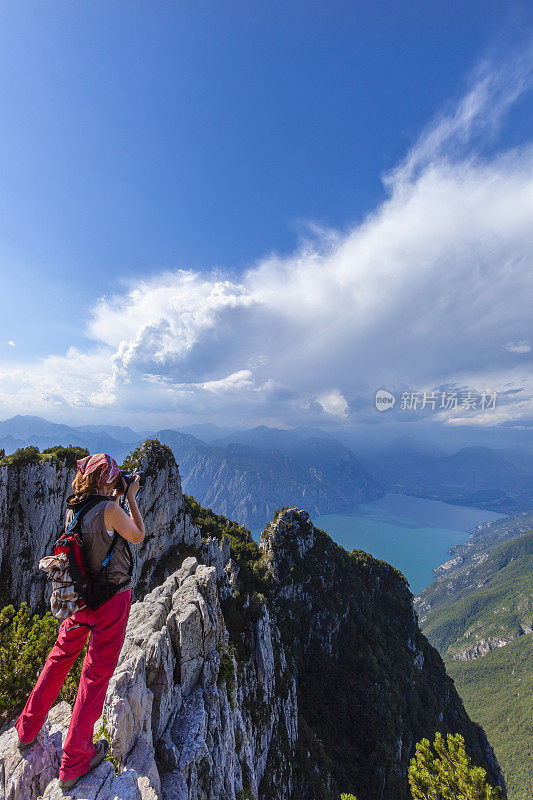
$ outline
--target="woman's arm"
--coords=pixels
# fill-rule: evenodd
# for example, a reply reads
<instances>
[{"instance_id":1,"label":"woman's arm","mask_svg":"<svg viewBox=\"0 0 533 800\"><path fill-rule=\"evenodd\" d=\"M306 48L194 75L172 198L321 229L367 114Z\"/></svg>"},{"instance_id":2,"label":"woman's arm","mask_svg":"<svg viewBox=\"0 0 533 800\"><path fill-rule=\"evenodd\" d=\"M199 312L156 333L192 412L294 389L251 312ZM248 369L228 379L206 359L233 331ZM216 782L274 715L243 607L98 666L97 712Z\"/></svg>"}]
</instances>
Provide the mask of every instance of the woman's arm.
<instances>
[{"instance_id":1,"label":"woman's arm","mask_svg":"<svg viewBox=\"0 0 533 800\"><path fill-rule=\"evenodd\" d=\"M127 493L127 497L131 513L131 517L116 503L108 503L104 510L104 521L107 529L114 529L124 538L133 543L139 543L144 539L145 531L144 523L136 502L135 496L139 487L139 476L135 476L135 480L128 488Z\"/></svg>"}]
</instances>

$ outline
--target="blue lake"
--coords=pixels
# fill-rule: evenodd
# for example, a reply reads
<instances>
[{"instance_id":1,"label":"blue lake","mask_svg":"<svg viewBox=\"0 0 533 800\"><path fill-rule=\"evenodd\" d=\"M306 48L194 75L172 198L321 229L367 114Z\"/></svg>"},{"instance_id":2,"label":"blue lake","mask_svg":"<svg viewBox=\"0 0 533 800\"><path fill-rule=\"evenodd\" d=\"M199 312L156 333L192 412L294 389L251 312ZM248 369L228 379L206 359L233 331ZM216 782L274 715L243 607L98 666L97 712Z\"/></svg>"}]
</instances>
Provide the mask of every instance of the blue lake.
<instances>
[{"instance_id":1,"label":"blue lake","mask_svg":"<svg viewBox=\"0 0 533 800\"><path fill-rule=\"evenodd\" d=\"M504 514L468 507L451 505L438 501L390 493L378 500L360 504L340 514L323 514L313 518L313 524L324 530L338 543L348 550L361 549L393 565L405 575L414 594L423 589L434 579L431 569L447 560L449 547L468 538L467 531L482 522L502 518Z\"/></svg>"}]
</instances>

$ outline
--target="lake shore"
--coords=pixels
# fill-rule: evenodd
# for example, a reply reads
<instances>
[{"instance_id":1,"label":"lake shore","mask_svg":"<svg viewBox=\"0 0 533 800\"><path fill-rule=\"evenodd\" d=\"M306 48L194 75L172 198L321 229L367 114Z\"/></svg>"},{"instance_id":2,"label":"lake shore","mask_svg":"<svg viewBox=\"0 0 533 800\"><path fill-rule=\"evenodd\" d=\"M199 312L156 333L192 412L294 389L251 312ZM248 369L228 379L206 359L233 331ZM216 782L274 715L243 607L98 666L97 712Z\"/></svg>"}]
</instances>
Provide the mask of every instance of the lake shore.
<instances>
[{"instance_id":1,"label":"lake shore","mask_svg":"<svg viewBox=\"0 0 533 800\"><path fill-rule=\"evenodd\" d=\"M417 593L434 580L433 569L447 560L451 547L466 540L471 529L483 522L501 518L506 515L486 510L454 505L415 496L389 493L380 499L356 505L347 511L337 514L322 514L313 518L313 524L324 530L339 544L348 550L361 549L393 565L405 575L413 593Z\"/></svg>"}]
</instances>

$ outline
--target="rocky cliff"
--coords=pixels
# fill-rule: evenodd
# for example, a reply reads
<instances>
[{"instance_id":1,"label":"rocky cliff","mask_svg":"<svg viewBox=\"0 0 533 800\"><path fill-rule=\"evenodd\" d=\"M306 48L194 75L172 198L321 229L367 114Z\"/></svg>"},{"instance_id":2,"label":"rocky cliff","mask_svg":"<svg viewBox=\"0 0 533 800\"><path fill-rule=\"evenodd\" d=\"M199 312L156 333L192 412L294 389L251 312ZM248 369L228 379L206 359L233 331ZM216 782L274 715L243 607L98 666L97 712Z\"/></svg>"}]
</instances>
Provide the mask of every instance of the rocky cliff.
<instances>
[{"instance_id":1,"label":"rocky cliff","mask_svg":"<svg viewBox=\"0 0 533 800\"><path fill-rule=\"evenodd\" d=\"M166 448L149 441L133 457L148 472L142 500L148 536L137 554L138 598L132 609L121 658L108 689L103 719L118 773L108 761L79 783L71 797L101 800L336 800L341 791L353 791L360 800L401 800L408 797L406 769L416 741L437 731L462 732L473 760L487 769L493 782L503 783L497 763L482 730L470 721L439 656L419 630L406 580L395 569L358 550L348 554L311 523L307 513L295 507L282 509L263 532L259 548L244 527L201 507L191 498L180 494L178 469ZM22 756L16 749L16 733L9 723L0 735L0 800L53 800L62 797L56 778L62 742L68 725L69 707L63 702L53 708L36 744ZM11 506L3 541L15 541L9 520L15 520L20 535L27 530L23 509L31 506L31 490L23 487L26 506ZM20 601L30 585L12 565L4 569ZM42 527L49 531L62 510L59 500L51 502L50 519L41 508ZM33 486L52 486L50 467L41 464L41 473L31 472ZM19 472L23 485L31 473ZM55 467L65 485L68 477Z\"/></svg>"},{"instance_id":2,"label":"rocky cliff","mask_svg":"<svg viewBox=\"0 0 533 800\"><path fill-rule=\"evenodd\" d=\"M0 602L18 604L25 600L33 611L44 611L48 604L49 592L44 573L38 570L39 559L53 551L54 543L63 529L67 496L72 493L71 485L76 473L75 459L59 450L59 455L37 455L0 467ZM200 533L183 509L181 483L178 467L170 450L156 440L147 440L130 458L128 465L145 471L145 484L136 498L145 522L146 536L141 544L132 546L135 563L133 579L136 586L136 597L140 597L149 587L161 582L179 566L185 554L201 551L203 545ZM219 557L219 570L229 557L228 551Z\"/></svg>"},{"instance_id":3,"label":"rocky cliff","mask_svg":"<svg viewBox=\"0 0 533 800\"><path fill-rule=\"evenodd\" d=\"M291 757L298 734L295 683L284 662L274 658L274 649L282 653L278 633L265 606L251 633L252 648L249 659L238 667L229 645L220 606L216 568L198 564L195 558L187 557L181 568L139 602L133 605L120 661L109 686L103 718L119 774L107 760L76 786L71 795L62 793L57 778L62 744L68 728L70 708L65 702L53 707L33 749L21 755L16 748L17 733L12 727L0 736L0 796L4 800L57 800L68 797L95 800L200 800L204 798L257 798L267 769L274 785L268 797L277 800L290 796L292 781ZM284 699L276 693L276 680L287 680L288 692ZM286 751L278 753L280 741L286 742ZM274 673L275 665L282 668L279 676Z\"/></svg>"},{"instance_id":4,"label":"rocky cliff","mask_svg":"<svg viewBox=\"0 0 533 800\"><path fill-rule=\"evenodd\" d=\"M313 526L306 512L287 508L263 532L260 543L272 575L272 607L297 680L301 738L297 752L298 761L299 798L327 798L337 795L323 788L331 786L337 793L347 787L359 798L407 798L406 772L416 742L425 737L432 739L436 730L463 734L474 762L486 768L492 781L504 785L497 761L482 729L470 721L451 679L447 676L442 659L420 631L406 579L396 569L362 551L346 552L323 531ZM304 734L309 742L306 750Z\"/></svg>"},{"instance_id":5,"label":"rocky cliff","mask_svg":"<svg viewBox=\"0 0 533 800\"><path fill-rule=\"evenodd\" d=\"M294 437L295 441L289 452L273 447L260 447L233 441L220 447L207 444L193 436L172 430L163 430L156 434L159 440L170 446L180 465L184 488L204 505L253 529L261 530L272 517L276 509L283 505L294 505L304 507L312 514L341 512L357 503L383 496L384 492L379 483L369 477L351 450L333 439L309 437L301 440Z\"/></svg>"}]
</instances>

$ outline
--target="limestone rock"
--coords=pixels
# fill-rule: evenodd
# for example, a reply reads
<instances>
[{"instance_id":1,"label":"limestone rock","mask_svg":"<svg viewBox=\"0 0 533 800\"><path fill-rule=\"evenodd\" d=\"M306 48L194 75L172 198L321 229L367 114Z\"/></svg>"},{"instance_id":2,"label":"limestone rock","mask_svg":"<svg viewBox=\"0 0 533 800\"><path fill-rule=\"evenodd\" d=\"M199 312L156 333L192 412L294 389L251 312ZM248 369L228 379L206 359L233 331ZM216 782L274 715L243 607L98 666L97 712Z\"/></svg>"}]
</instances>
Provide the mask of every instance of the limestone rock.
<instances>
[{"instance_id":1,"label":"limestone rock","mask_svg":"<svg viewBox=\"0 0 533 800\"><path fill-rule=\"evenodd\" d=\"M48 611L51 589L38 565L40 559L52 553L54 544L63 530L67 496L72 493L71 484L75 476L75 469L56 459L37 464L0 466L0 602L17 606L23 601L27 602L32 613ZM137 450L133 465L146 472L145 484L136 496L145 524L146 536L140 544L131 546L134 562L133 578L135 599L140 599L150 587L161 583L180 566L185 552L196 552L205 562L214 565L218 577L222 577L230 559L229 546L227 539L220 545L213 539L202 542L201 534L184 509L179 470L170 449L151 439Z\"/></svg>"},{"instance_id":2,"label":"limestone rock","mask_svg":"<svg viewBox=\"0 0 533 800\"><path fill-rule=\"evenodd\" d=\"M64 702L53 707L34 747L22 754L16 749L17 735L12 726L0 736L0 799L5 800L63 800L68 797L79 800L196 800L233 800L245 788L256 799L269 760L280 761L277 751L281 728L290 745L288 753L281 757L283 769L290 774L290 759L297 737L296 684L286 675L291 690L284 700L275 695L275 649L281 669L287 671L279 634L265 605L255 627L253 651L249 660L239 668L228 649L228 635L221 610L217 569L189 558L165 582L132 606L122 654L108 689L103 716L111 745L111 752L121 770L117 776L110 762L105 762L78 783L70 795L61 793L57 778L61 752L70 717L70 707ZM274 800L286 799L291 780L279 789ZM231 664L230 674L219 675L222 656ZM257 717L256 708L264 709L261 717Z\"/></svg>"},{"instance_id":3,"label":"limestone rock","mask_svg":"<svg viewBox=\"0 0 533 800\"><path fill-rule=\"evenodd\" d=\"M80 782L70 796L80 800L289 800L294 795L310 800L329 800L348 787L337 784L339 749L344 753L343 778L353 768L353 784L362 800L407 797L406 766L415 742L433 730L463 731L471 755L500 783L501 772L483 732L469 720L438 655L421 634L406 581L396 569L359 551L349 554L313 525L307 512L296 507L284 508L263 532L260 543L270 577L266 590L246 592L227 540L203 539L184 508L178 468L168 449L151 440L137 450L135 465L146 469L146 483L139 498L148 533L135 555L136 591L120 659L108 689L103 715L95 730L104 725L119 772L107 761ZM0 467L0 566L3 588L12 603L28 600L34 611L46 601L44 586L33 582L38 559L51 549L74 472L52 460L39 466ZM59 789L57 778L62 746L70 720L70 705L60 702L51 710L34 746L20 754L12 723L0 731L0 800L54 800L67 797ZM366 769L366 752L374 759L374 768ZM349 748L344 739L351 730Z\"/></svg>"}]
</instances>

